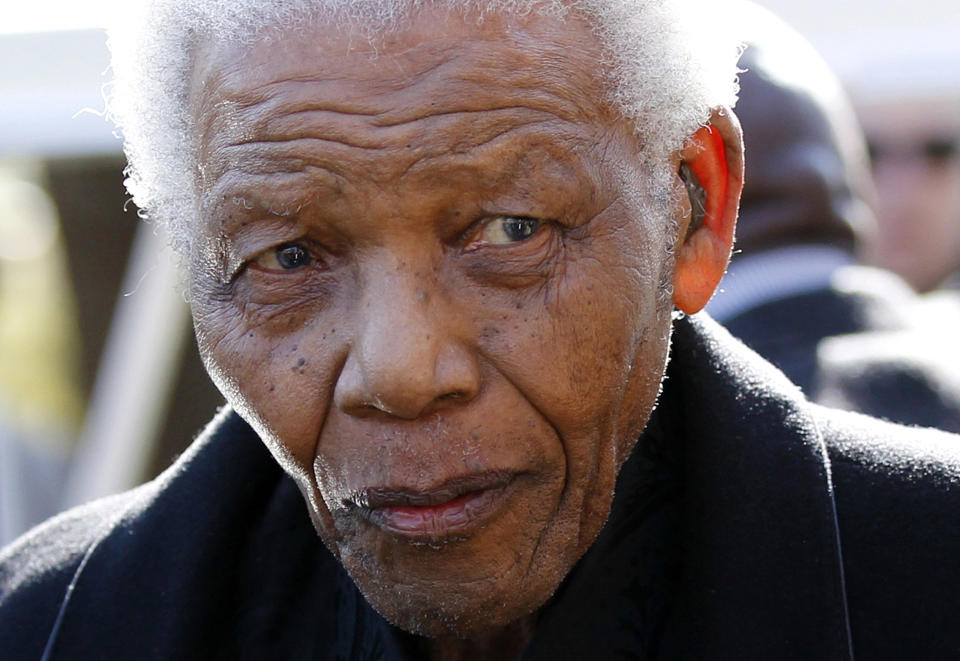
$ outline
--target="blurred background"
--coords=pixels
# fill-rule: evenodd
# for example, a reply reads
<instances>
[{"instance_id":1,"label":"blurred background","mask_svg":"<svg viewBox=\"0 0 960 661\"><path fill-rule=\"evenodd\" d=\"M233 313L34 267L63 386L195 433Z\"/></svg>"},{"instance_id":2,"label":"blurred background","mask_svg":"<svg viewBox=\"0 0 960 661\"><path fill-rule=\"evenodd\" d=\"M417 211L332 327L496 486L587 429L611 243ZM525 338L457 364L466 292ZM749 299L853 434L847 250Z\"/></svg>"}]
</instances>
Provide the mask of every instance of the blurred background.
<instances>
[{"instance_id":1,"label":"blurred background","mask_svg":"<svg viewBox=\"0 0 960 661\"><path fill-rule=\"evenodd\" d=\"M102 87L108 78L109 57L103 28L109 17L111 2L40 2L5 5L0 23L0 180L0 545L62 508L127 488L160 472L190 442L223 401L202 369L193 340L182 286L163 237L152 226L140 220L123 187L124 156L113 128L103 115Z\"/></svg>"},{"instance_id":2,"label":"blurred background","mask_svg":"<svg viewBox=\"0 0 960 661\"><path fill-rule=\"evenodd\" d=\"M112 3L35 1L6 6L0 25L0 211L0 545L61 508L124 489L161 472L201 429L223 400L204 374L193 340L181 282L157 229L139 219L123 188L121 144L103 115L102 85L109 77L104 30ZM877 229L865 244L862 260L894 270L922 293L960 286L960 8L958 0L806 0L760 0L808 38L836 72L851 95L868 137L877 185Z\"/></svg>"}]
</instances>

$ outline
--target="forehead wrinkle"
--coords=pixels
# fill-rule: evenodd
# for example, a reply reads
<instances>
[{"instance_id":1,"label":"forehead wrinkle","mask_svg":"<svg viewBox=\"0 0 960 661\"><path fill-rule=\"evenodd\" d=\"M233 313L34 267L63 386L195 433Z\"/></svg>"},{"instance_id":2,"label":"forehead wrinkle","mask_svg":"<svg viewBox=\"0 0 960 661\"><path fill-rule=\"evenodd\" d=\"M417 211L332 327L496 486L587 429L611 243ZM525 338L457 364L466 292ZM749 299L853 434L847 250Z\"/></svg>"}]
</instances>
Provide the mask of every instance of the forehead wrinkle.
<instances>
[{"instance_id":1,"label":"forehead wrinkle","mask_svg":"<svg viewBox=\"0 0 960 661\"><path fill-rule=\"evenodd\" d=\"M527 166L533 154L547 154L549 168L540 168L535 174L555 178L558 171L570 172L582 170L580 160L573 155L592 144L589 136L570 132L561 134L555 130L549 133L537 131L541 122L505 130L464 150L423 156L415 161L406 170L404 174L434 176L437 168L442 168L445 172L462 171L469 174L473 181L490 186L496 186L505 180L516 181L531 173ZM518 141L529 140L529 144L519 143L522 148L517 149ZM557 122L551 122L554 128Z\"/></svg>"},{"instance_id":2,"label":"forehead wrinkle","mask_svg":"<svg viewBox=\"0 0 960 661\"><path fill-rule=\"evenodd\" d=\"M557 119L555 115L518 106L506 106L487 110L462 110L443 112L401 123L367 126L357 132L346 129L326 110L304 110L296 112L296 117L288 116L267 121L275 126L254 132L256 139L229 139L235 136L225 136L215 139L211 146L217 149L230 150L259 145L265 147L275 146L282 151L284 143L290 145L291 151L299 141L323 143L367 151L380 151L402 144L407 148L421 148L422 144L417 138L435 135L447 125L479 118L480 128L475 121L470 126L471 132L478 133L478 145L508 131ZM291 127L278 126L290 119ZM427 122L432 126L420 126ZM519 115L530 115L523 118Z\"/></svg>"},{"instance_id":3,"label":"forehead wrinkle","mask_svg":"<svg viewBox=\"0 0 960 661\"><path fill-rule=\"evenodd\" d=\"M588 149L592 143L591 136L556 120L532 120L508 126L498 122L490 124L491 133L463 134L456 142L437 145L430 149L402 150L402 158L390 156L387 149L365 149L359 158L353 147L330 141L315 139L301 139L263 143L257 142L224 148L232 154L229 160L236 164L224 174L228 179L227 185L217 185L211 189L211 197L222 197L221 189L235 189L237 182L253 190L258 184L270 188L284 188L273 174L287 175L295 181L310 182L303 187L313 189L311 197L317 199L323 196L338 197L358 182L391 183L426 177L432 184L446 179L460 181L466 175L466 181L480 188L496 186L505 179L516 179L521 162L528 162L531 152L546 154L553 164L568 169L573 165L571 155ZM249 159L242 157L245 150L251 154Z\"/></svg>"},{"instance_id":4,"label":"forehead wrinkle","mask_svg":"<svg viewBox=\"0 0 960 661\"><path fill-rule=\"evenodd\" d=\"M295 137L312 137L335 140L358 148L376 147L380 141L375 130L409 126L413 131L419 123L436 121L445 117L465 119L487 113L506 115L528 113L570 121L584 120L584 114L569 100L538 87L522 89L485 85L473 85L468 89L445 82L440 85L414 86L394 93L378 96L371 102L368 95L365 103L354 104L339 95L324 94L323 83L276 83L273 95L258 95L256 99L231 98L218 102L206 126L206 133L220 144L235 144L246 141L248 136L255 135L262 141ZM372 133L371 139L365 139L365 133Z\"/></svg>"},{"instance_id":5,"label":"forehead wrinkle","mask_svg":"<svg viewBox=\"0 0 960 661\"><path fill-rule=\"evenodd\" d=\"M563 48L516 28L497 38L437 45L429 43L367 59L358 67L358 55L332 56L321 64L295 64L268 78L269 67L257 66L258 57L269 56L272 51L234 58L207 78L204 95L207 100L217 99L213 121L222 116L230 132L243 134L287 121L301 112L326 111L347 117L355 116L352 122L362 127L366 118L373 126L396 126L443 114L524 106L570 120L609 116L607 104L594 93L583 93L592 89L597 65L586 57L591 49ZM503 50L509 51L513 59L503 61Z\"/></svg>"},{"instance_id":6,"label":"forehead wrinkle","mask_svg":"<svg viewBox=\"0 0 960 661\"><path fill-rule=\"evenodd\" d=\"M503 67L495 58L485 55L478 58L472 56L468 65L463 67L462 58L451 59L425 73L410 85L397 88L384 97L381 106L384 110L370 118L378 126L400 125L440 115L515 109L537 111L568 121L576 121L595 115L593 111L588 112L575 101L568 82L555 80L546 74L548 69L540 66Z\"/></svg>"},{"instance_id":7,"label":"forehead wrinkle","mask_svg":"<svg viewBox=\"0 0 960 661\"><path fill-rule=\"evenodd\" d=\"M399 148L391 157L411 163L424 156L424 150L459 153L489 141L516 128L558 118L555 113L526 106L504 105L503 98L495 97L487 104L480 98L454 109L442 106L426 116L415 116L402 124L397 116L392 123L378 117L373 123L367 120L377 116L346 114L327 108L328 103L311 98L304 101L295 98L293 105L268 99L245 109L230 103L218 103L216 107L222 112L207 115L206 150L211 165L242 167L246 159L268 170L296 169L308 163L336 171L337 157L323 158L326 152L349 148L372 151L366 158L379 158L385 149ZM284 159L288 162L279 167L271 162ZM464 128L457 127L456 122L464 122Z\"/></svg>"}]
</instances>

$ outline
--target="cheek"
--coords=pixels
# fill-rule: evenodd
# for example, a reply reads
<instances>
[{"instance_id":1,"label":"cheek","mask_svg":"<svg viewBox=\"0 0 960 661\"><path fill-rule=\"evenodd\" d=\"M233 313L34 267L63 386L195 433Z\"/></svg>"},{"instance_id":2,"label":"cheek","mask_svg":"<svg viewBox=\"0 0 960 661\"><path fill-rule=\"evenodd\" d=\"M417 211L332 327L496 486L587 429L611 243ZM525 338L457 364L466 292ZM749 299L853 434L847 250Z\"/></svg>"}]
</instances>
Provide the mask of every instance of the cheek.
<instances>
[{"instance_id":1,"label":"cheek","mask_svg":"<svg viewBox=\"0 0 960 661\"><path fill-rule=\"evenodd\" d=\"M654 406L667 355L670 320L669 296L662 296L663 272L669 263L662 243L648 236L625 236L621 234L602 238L584 248L584 255L570 255L553 284L524 298L516 306L497 306L513 310L509 316L489 314L498 323L489 323L483 334L484 353L556 430L567 471L563 498L557 514L576 527L582 545L590 542L606 518L618 469L634 444ZM647 245L632 252L621 247Z\"/></svg>"},{"instance_id":2,"label":"cheek","mask_svg":"<svg viewBox=\"0 0 960 661\"><path fill-rule=\"evenodd\" d=\"M670 301L660 291L666 252L661 250L636 251L608 250L597 260L597 246L589 246L590 255L570 255L563 270L550 284L513 304L488 311L482 337L484 352L566 438L594 437L602 429L614 435L624 423L634 431L637 425L626 418L645 418L657 393L665 359L670 322ZM650 237L617 237L612 237L605 243L643 245ZM510 315L502 315L503 308L510 310Z\"/></svg>"},{"instance_id":3,"label":"cheek","mask_svg":"<svg viewBox=\"0 0 960 661\"><path fill-rule=\"evenodd\" d=\"M193 306L194 323L201 355L209 374L228 402L256 431L280 464L303 488L308 485L316 442L328 411L333 388L331 377L335 372L337 345L328 340L336 335L336 324L320 329L321 321L294 325L292 332L286 332L287 323L282 319L253 322L231 302L200 294L193 300L206 302Z\"/></svg>"}]
</instances>

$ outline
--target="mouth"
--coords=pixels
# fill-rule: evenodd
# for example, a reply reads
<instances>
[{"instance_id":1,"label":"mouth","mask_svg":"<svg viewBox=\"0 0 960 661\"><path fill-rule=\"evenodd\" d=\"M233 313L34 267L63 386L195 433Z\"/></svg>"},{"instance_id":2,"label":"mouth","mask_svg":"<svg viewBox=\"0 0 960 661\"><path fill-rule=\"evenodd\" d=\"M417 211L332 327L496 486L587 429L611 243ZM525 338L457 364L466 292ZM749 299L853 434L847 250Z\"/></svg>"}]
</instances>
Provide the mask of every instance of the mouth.
<instances>
[{"instance_id":1,"label":"mouth","mask_svg":"<svg viewBox=\"0 0 960 661\"><path fill-rule=\"evenodd\" d=\"M451 537L464 537L488 520L502 506L515 479L515 474L497 470L449 479L436 487L424 490L382 488L365 489L344 500L343 504L368 522L386 532L415 541L438 541Z\"/></svg>"}]
</instances>

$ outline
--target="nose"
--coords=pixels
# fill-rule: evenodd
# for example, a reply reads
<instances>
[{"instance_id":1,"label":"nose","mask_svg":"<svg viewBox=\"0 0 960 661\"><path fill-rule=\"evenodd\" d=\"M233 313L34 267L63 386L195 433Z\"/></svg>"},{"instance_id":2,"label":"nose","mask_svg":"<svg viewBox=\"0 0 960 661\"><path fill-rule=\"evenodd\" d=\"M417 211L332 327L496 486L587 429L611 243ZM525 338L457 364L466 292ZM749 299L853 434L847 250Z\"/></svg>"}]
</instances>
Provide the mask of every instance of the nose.
<instances>
[{"instance_id":1,"label":"nose","mask_svg":"<svg viewBox=\"0 0 960 661\"><path fill-rule=\"evenodd\" d=\"M415 284L394 283L389 287L381 287L365 293L363 302L358 307L353 342L335 387L334 405L347 414L360 417L383 414L407 420L413 420L443 408L460 405L475 398L481 387L481 374L474 354L465 343L461 333L462 321L451 307Z\"/></svg>"}]
</instances>

